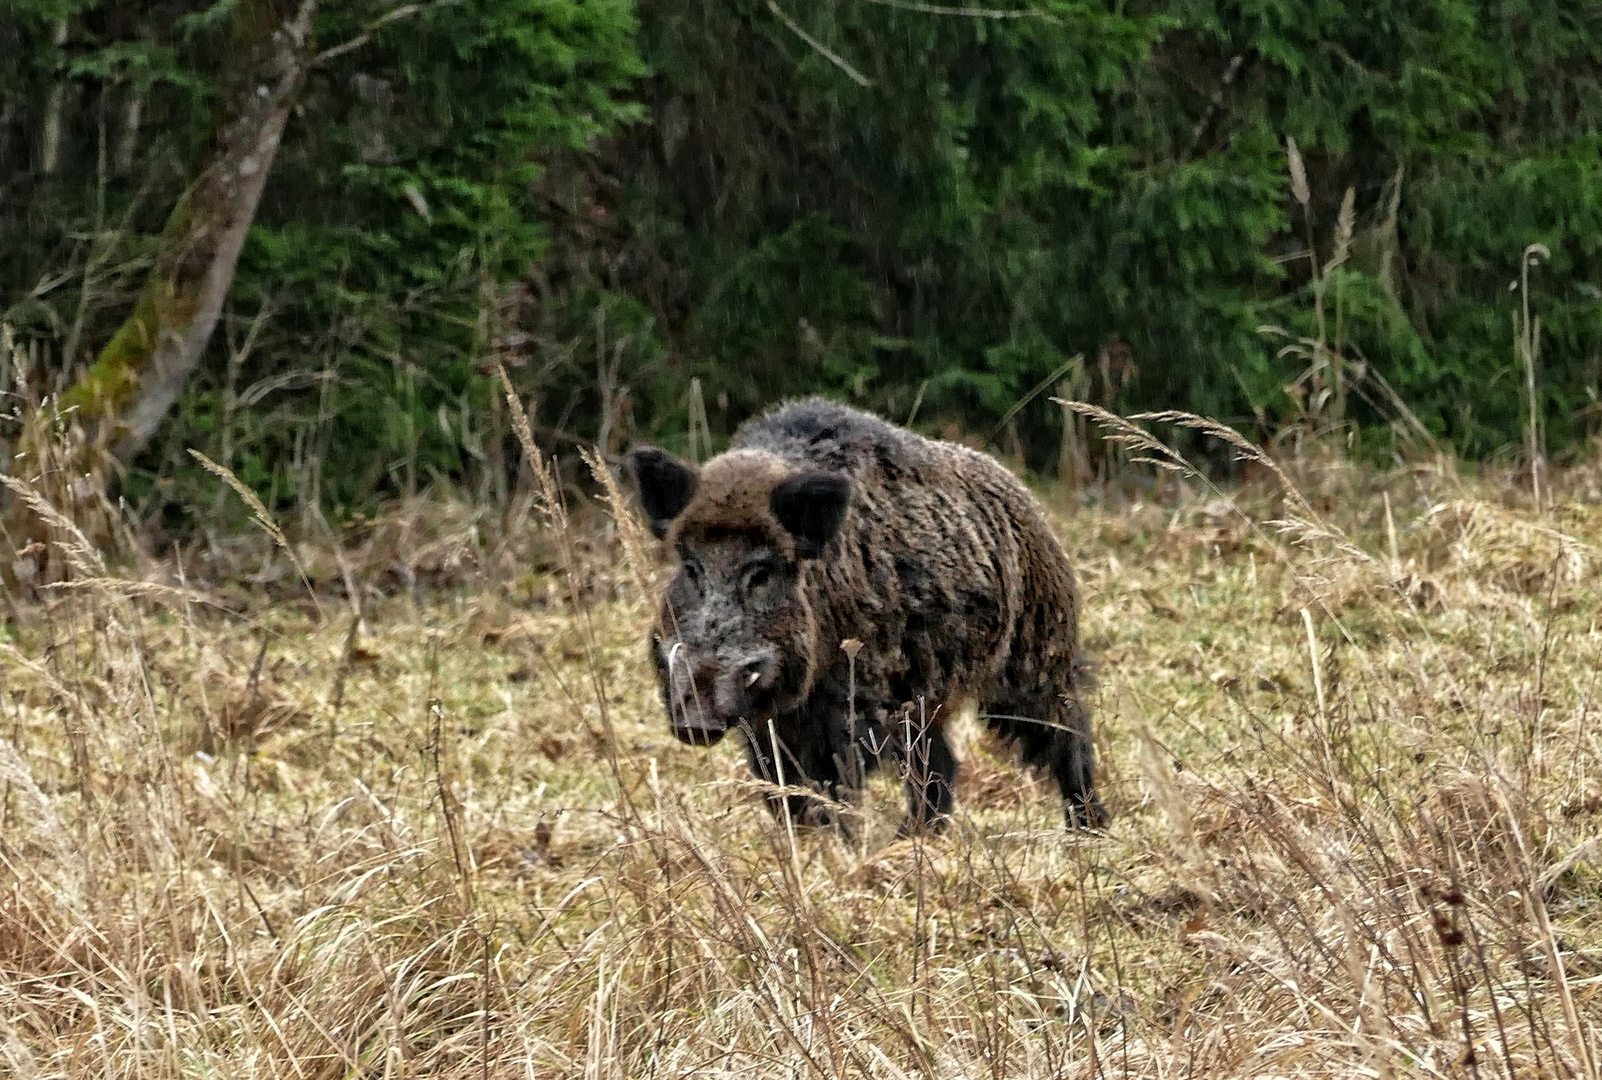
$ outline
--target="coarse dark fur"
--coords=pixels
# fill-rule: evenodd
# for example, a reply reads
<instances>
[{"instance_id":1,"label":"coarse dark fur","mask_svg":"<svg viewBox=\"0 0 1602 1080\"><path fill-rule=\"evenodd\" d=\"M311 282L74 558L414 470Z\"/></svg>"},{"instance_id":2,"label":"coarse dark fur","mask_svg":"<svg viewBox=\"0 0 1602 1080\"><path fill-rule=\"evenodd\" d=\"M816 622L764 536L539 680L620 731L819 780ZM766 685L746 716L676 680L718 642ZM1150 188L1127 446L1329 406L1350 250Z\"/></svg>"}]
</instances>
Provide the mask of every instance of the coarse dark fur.
<instances>
[{"instance_id":1,"label":"coarse dark fur","mask_svg":"<svg viewBox=\"0 0 1602 1080\"><path fill-rule=\"evenodd\" d=\"M864 773L891 757L908 780L908 830L941 822L951 812L957 765L944 726L964 704L976 703L984 723L1017 746L1026 764L1051 772L1061 790L1069 826L1100 826L1106 814L1094 791L1094 758L1088 713L1078 697L1085 679L1078 634L1078 597L1072 566L1031 493L994 458L962 446L927 439L867 414L824 399L788 403L740 428L727 451L697 469L653 447L636 447L628 457L651 528L680 558L651 638L651 648L672 730L686 742L709 745L735 726L743 730L752 769L763 781L808 786L835 799L856 796ZM805 821L828 815L816 799L793 795L772 804Z\"/></svg>"}]
</instances>

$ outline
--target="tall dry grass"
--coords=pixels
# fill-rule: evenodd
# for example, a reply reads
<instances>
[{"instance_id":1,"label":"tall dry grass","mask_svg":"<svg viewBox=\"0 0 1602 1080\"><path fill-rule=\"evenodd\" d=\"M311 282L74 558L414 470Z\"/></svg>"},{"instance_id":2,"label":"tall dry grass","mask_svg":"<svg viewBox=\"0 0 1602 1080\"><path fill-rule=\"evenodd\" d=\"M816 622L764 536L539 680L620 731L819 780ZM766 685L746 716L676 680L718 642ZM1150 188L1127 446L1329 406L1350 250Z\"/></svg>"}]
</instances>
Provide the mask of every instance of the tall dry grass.
<instances>
[{"instance_id":1,"label":"tall dry grass","mask_svg":"<svg viewBox=\"0 0 1602 1080\"><path fill-rule=\"evenodd\" d=\"M504 520L466 506L408 502L345 547L281 534L214 540L122 574L65 543L74 579L17 608L0 656L0 1063L11 1076L34 1077L1315 1076L1597 1076L1602 978L1602 748L1595 715L1602 516L1571 498L1594 478L1552 475L1555 509L1538 518L1513 491L1437 464L1378 477L1331 458L1281 464L1237 440L1262 478L1234 491L1212 490L1139 422L1092 413L1136 455L1177 471L1161 502L1093 502L1057 522L1084 579L1086 639L1102 665L1095 706L1113 826L1101 837L1064 834L1056 800L983 737L970 737L951 835L895 842L895 778L877 781L855 835L787 829L768 817L734 748L695 753L667 737L642 644L658 567L634 521L577 505L532 451L528 484Z\"/></svg>"}]
</instances>

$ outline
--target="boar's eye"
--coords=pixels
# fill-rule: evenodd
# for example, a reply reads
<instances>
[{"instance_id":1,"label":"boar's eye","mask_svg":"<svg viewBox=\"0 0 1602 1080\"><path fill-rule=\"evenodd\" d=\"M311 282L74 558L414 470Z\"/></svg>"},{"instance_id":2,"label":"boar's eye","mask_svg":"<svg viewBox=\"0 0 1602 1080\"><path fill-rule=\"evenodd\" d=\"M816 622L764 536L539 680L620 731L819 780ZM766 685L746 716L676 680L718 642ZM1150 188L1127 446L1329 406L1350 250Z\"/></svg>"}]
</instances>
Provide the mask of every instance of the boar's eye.
<instances>
[{"instance_id":1,"label":"boar's eye","mask_svg":"<svg viewBox=\"0 0 1602 1080\"><path fill-rule=\"evenodd\" d=\"M690 585L699 591L704 575L703 568L697 559L685 553L681 553L680 560L682 570L687 581Z\"/></svg>"},{"instance_id":2,"label":"boar's eye","mask_svg":"<svg viewBox=\"0 0 1602 1080\"><path fill-rule=\"evenodd\" d=\"M759 562L748 567L745 571L742 581L742 591L748 594L760 589L769 583L772 577L772 569L769 563Z\"/></svg>"}]
</instances>

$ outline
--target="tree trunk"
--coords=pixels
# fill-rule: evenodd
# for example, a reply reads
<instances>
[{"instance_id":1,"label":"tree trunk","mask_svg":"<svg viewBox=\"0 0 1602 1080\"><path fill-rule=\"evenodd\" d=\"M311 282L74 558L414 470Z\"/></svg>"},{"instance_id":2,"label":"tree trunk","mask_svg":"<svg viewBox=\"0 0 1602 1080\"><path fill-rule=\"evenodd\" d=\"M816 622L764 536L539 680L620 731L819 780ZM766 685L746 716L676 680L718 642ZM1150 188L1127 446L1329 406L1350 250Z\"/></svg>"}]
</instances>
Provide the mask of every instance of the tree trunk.
<instances>
[{"instance_id":1,"label":"tree trunk","mask_svg":"<svg viewBox=\"0 0 1602 1080\"><path fill-rule=\"evenodd\" d=\"M241 0L234 11L223 71L224 89L211 141L192 184L173 209L164 228L156 260L133 311L80 380L63 395L57 407L29 422L11 472L43 485L43 493L71 516L104 502L101 483L110 465L127 463L144 448L198 366L225 303L238 260L296 96L312 59L310 40L316 0ZM21 501L12 506L10 535L14 543L43 539L42 524ZM67 446L49 444L56 435L66 435ZM35 576L17 565L18 577Z\"/></svg>"}]
</instances>

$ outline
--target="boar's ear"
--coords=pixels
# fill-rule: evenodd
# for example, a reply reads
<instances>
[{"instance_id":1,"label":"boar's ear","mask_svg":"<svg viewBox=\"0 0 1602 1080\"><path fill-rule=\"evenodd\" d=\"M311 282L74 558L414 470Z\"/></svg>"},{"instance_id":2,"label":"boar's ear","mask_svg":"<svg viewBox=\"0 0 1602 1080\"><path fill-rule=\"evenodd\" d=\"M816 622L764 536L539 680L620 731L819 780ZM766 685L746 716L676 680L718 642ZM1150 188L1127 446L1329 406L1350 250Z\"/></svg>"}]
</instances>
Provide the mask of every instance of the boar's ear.
<instances>
[{"instance_id":1,"label":"boar's ear","mask_svg":"<svg viewBox=\"0 0 1602 1080\"><path fill-rule=\"evenodd\" d=\"M837 532L842 522L850 499L851 483L846 477L835 473L811 472L787 479L776 486L770 498L771 509L780 523L794 538L798 555L803 558L816 558Z\"/></svg>"},{"instance_id":2,"label":"boar's ear","mask_svg":"<svg viewBox=\"0 0 1602 1080\"><path fill-rule=\"evenodd\" d=\"M698 480L695 468L666 452L652 446L639 446L631 449L626 456L626 463L636 482L642 507L647 517L651 531L659 539L663 538L672 522L686 507L695 493Z\"/></svg>"}]
</instances>

